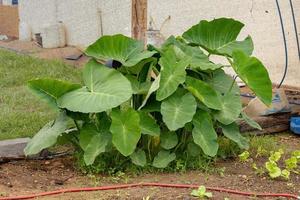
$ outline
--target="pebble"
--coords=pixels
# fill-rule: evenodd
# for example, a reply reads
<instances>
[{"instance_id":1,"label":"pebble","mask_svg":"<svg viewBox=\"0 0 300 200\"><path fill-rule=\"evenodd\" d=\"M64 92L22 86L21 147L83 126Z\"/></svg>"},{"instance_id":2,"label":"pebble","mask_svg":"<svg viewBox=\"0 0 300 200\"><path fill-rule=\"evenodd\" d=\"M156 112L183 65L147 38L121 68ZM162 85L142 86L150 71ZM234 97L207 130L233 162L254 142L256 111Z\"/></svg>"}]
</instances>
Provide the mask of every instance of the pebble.
<instances>
[{"instance_id":1,"label":"pebble","mask_svg":"<svg viewBox=\"0 0 300 200\"><path fill-rule=\"evenodd\" d=\"M49 165L50 163L50 161L45 161L45 165Z\"/></svg>"}]
</instances>

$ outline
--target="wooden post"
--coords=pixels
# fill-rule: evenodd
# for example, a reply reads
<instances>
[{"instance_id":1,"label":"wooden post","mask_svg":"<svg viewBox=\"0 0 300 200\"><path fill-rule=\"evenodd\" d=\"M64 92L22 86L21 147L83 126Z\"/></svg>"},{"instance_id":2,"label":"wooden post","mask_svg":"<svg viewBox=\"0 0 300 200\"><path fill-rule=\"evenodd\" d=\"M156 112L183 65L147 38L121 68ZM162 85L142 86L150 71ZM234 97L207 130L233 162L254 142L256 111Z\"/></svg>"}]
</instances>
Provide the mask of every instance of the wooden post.
<instances>
[{"instance_id":1,"label":"wooden post","mask_svg":"<svg viewBox=\"0 0 300 200\"><path fill-rule=\"evenodd\" d=\"M131 1L132 7L131 20L131 27L132 37L135 39L143 41L146 46L147 40L146 42L147 23L147 0L133 0Z\"/></svg>"}]
</instances>

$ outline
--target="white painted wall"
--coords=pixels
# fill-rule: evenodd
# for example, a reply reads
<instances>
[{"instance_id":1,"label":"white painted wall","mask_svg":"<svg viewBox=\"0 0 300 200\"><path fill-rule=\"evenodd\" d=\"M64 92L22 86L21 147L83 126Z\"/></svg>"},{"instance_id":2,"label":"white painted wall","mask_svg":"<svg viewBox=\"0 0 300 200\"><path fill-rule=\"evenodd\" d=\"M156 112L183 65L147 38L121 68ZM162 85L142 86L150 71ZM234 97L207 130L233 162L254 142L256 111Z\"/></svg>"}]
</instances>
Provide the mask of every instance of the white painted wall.
<instances>
[{"instance_id":1,"label":"white painted wall","mask_svg":"<svg viewBox=\"0 0 300 200\"><path fill-rule=\"evenodd\" d=\"M241 34L240 40L244 38L248 35L251 35L255 45L254 55L261 59L269 70L272 81L278 83L282 77L284 65L284 53L283 42L279 19L277 10L275 0L230 0L232 1L217 0L148 0L148 18L152 17L157 29L160 29L164 21L170 16L170 20L167 20L162 28L161 33L166 37L172 34L179 35L183 33L186 29L204 19L211 20L220 17L230 17L242 21L246 25ZM282 11L287 37L289 56L289 68L285 84L300 86L300 63L297 54L297 49L289 1L285 0L280 0L280 4ZM300 0L293 0L294 4L297 24L300 30Z\"/></svg>"},{"instance_id":2,"label":"white painted wall","mask_svg":"<svg viewBox=\"0 0 300 200\"><path fill-rule=\"evenodd\" d=\"M233 0L229 1L219 0L148 0L148 19L153 18L154 24L154 28L160 29L164 21L165 23L161 30L161 34L166 37L172 34L176 35L180 35L189 27L203 19L209 20L220 17L231 17L240 20L246 25L241 34L240 40L249 35L251 35L255 45L254 55L261 59L268 69L270 73L272 81L278 83L282 77L284 64L284 53L282 36L275 0ZM33 33L39 32L43 24L61 21L65 24L67 37L67 45L86 46L94 41L101 35L121 33L129 36L131 32L131 0L20 0L20 22L26 22L32 27ZM280 3L282 10L287 36L289 54L289 68L287 78L285 83L291 85L300 86L300 64L297 54L296 42L294 33L290 8L288 0L281 0ZM300 0L293 0L295 8L296 20L300 29ZM170 16L170 20L165 21Z\"/></svg>"},{"instance_id":3,"label":"white painted wall","mask_svg":"<svg viewBox=\"0 0 300 200\"><path fill-rule=\"evenodd\" d=\"M131 14L130 16L131 9L130 0L117 1L115 0L109 1L111 0L19 0L19 6L20 22L26 22L31 28L33 38L35 33L39 33L44 25L56 23L61 21L65 26L67 42L68 45L81 46L86 46L93 42L101 36L101 33L106 34L122 33L128 35L131 33L130 26Z\"/></svg>"}]
</instances>

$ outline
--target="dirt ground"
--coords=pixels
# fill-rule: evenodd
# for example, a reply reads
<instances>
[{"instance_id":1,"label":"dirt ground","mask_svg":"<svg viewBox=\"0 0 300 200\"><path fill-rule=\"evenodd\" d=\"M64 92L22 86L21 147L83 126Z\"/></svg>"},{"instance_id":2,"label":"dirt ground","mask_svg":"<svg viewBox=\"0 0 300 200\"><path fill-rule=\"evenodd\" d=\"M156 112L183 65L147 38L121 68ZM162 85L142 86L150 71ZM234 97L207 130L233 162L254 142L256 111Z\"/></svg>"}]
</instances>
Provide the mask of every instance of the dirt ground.
<instances>
[{"instance_id":1,"label":"dirt ground","mask_svg":"<svg viewBox=\"0 0 300 200\"><path fill-rule=\"evenodd\" d=\"M237 160L221 160L216 163L214 167L218 169L226 169L221 173L218 172L209 174L198 171L191 171L183 173L166 173L144 174L140 176L126 174L120 177L112 177L99 175L91 176L82 174L74 168L71 158L61 158L57 159L40 161L16 161L0 165L0 197L6 196L21 195L70 188L89 187L102 186L115 184L128 183L153 182L203 185L213 187L221 187L229 189L235 189L243 191L261 192L284 193L300 194L300 175L292 174L289 181L281 180L272 180L265 175L261 176L255 174L251 167L251 163L242 163ZM44 200L60 199L64 200L101 199L148 199L178 199L182 199L186 200L195 198L190 196L191 189L151 188L135 188L111 191L93 192L85 192L68 194L64 194L37 198ZM288 144L289 150L300 149L300 138L296 136L284 134L278 136L280 144ZM223 199L226 197L230 199L253 199L253 197L247 197L223 193L213 192L213 199ZM256 165L263 165L266 159L255 159Z\"/></svg>"},{"instance_id":2,"label":"dirt ground","mask_svg":"<svg viewBox=\"0 0 300 200\"><path fill-rule=\"evenodd\" d=\"M68 46L61 48L46 49L40 47L33 41L28 42L24 41L14 40L9 40L7 41L0 41L0 48L1 48L13 51L17 53L19 53L24 54L43 59L60 60L69 64L75 66L79 67L85 64L88 60L89 59L85 56L81 56L78 60L67 60L66 57L73 55L77 55L82 54L83 47L76 47Z\"/></svg>"}]
</instances>

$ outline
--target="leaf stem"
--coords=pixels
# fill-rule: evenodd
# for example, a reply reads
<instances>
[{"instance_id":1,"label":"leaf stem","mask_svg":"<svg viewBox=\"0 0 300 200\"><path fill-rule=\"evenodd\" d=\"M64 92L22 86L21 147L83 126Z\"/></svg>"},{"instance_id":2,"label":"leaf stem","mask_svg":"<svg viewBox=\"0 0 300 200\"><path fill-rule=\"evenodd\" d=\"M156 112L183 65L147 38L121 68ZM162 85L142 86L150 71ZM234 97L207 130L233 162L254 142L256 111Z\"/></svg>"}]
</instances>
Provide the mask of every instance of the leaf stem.
<instances>
[{"instance_id":1,"label":"leaf stem","mask_svg":"<svg viewBox=\"0 0 300 200\"><path fill-rule=\"evenodd\" d=\"M233 87L237 77L237 74L234 78L228 91L228 93L230 93Z\"/></svg>"},{"instance_id":2,"label":"leaf stem","mask_svg":"<svg viewBox=\"0 0 300 200\"><path fill-rule=\"evenodd\" d=\"M80 129L78 124L76 120L74 118L73 120L78 131L80 131Z\"/></svg>"}]
</instances>

